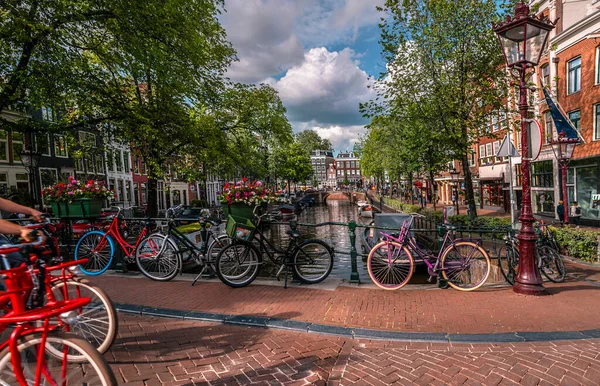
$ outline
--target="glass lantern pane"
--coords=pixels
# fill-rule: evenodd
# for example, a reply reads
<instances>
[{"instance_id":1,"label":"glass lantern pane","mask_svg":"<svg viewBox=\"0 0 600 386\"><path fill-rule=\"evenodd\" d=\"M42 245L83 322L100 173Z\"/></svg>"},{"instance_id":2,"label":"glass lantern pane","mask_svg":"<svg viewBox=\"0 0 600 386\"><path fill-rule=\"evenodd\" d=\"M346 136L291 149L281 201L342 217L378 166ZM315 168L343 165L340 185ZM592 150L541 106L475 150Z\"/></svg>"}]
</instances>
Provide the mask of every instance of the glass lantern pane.
<instances>
[{"instance_id":1,"label":"glass lantern pane","mask_svg":"<svg viewBox=\"0 0 600 386\"><path fill-rule=\"evenodd\" d=\"M527 26L527 38L525 50L525 60L535 65L538 63L546 41L547 36L549 31L540 28L529 24Z\"/></svg>"},{"instance_id":2,"label":"glass lantern pane","mask_svg":"<svg viewBox=\"0 0 600 386\"><path fill-rule=\"evenodd\" d=\"M507 65L510 66L522 60L523 60L523 46L524 26L522 25L511 29L499 34L499 38L507 61Z\"/></svg>"}]
</instances>

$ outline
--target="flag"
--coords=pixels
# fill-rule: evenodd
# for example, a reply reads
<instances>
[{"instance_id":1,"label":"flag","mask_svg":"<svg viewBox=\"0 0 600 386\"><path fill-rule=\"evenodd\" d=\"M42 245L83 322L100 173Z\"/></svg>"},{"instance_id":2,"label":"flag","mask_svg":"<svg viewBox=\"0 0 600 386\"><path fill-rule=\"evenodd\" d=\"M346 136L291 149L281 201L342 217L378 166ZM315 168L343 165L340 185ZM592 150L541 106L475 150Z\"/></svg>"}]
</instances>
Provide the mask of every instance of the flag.
<instances>
[{"instance_id":1,"label":"flag","mask_svg":"<svg viewBox=\"0 0 600 386\"><path fill-rule=\"evenodd\" d=\"M549 107L552 118L554 122L554 125L558 133L564 132L567 138L578 138L580 137L579 133L573 125L561 112L557 106L552 99L547 90L543 88L544 95L547 103Z\"/></svg>"}]
</instances>

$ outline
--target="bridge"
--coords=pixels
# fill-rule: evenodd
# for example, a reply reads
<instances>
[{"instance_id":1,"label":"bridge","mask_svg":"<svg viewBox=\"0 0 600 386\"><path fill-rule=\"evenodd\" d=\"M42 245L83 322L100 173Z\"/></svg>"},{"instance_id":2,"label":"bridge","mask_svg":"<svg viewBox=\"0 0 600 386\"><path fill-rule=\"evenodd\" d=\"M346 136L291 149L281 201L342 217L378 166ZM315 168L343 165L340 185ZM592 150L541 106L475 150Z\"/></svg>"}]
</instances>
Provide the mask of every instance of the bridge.
<instances>
[{"instance_id":1,"label":"bridge","mask_svg":"<svg viewBox=\"0 0 600 386\"><path fill-rule=\"evenodd\" d=\"M332 192L319 192L309 193L305 196L312 197L319 203L325 203L329 200L340 200L353 202L360 201L366 201L367 199L365 194L360 192L349 192L336 191Z\"/></svg>"}]
</instances>

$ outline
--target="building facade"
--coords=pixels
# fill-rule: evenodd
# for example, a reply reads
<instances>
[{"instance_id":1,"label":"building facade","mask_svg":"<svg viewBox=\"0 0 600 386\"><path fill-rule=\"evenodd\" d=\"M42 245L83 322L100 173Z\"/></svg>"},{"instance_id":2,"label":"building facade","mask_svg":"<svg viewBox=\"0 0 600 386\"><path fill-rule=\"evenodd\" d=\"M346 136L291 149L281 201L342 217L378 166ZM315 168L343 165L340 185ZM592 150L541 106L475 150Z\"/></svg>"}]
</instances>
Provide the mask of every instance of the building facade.
<instances>
[{"instance_id":1,"label":"building facade","mask_svg":"<svg viewBox=\"0 0 600 386\"><path fill-rule=\"evenodd\" d=\"M360 170L360 159L356 156L354 152L341 152L335 157L336 175L337 185L344 185L346 181L351 185L362 185L362 176Z\"/></svg>"},{"instance_id":2,"label":"building facade","mask_svg":"<svg viewBox=\"0 0 600 386\"><path fill-rule=\"evenodd\" d=\"M313 168L313 178L311 182L311 186L316 189L320 189L327 186L327 178L328 180L327 172L329 168L334 162L333 152L328 150L316 150L311 152L311 157L310 155L312 170ZM315 181L317 184L313 186Z\"/></svg>"}]
</instances>

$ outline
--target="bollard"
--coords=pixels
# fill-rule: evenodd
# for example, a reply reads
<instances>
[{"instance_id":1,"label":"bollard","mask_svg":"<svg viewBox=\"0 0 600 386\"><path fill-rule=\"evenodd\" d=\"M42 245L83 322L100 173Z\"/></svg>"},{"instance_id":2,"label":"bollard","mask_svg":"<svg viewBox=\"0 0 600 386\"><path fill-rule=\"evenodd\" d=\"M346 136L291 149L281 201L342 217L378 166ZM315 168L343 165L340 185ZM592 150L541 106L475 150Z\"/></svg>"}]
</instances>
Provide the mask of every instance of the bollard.
<instances>
[{"instance_id":1,"label":"bollard","mask_svg":"<svg viewBox=\"0 0 600 386\"><path fill-rule=\"evenodd\" d=\"M350 283L355 283L360 284L360 280L357 268L357 253L355 245L356 237L355 233L356 227L356 222L352 219L348 224L350 240L351 273Z\"/></svg>"}]
</instances>

